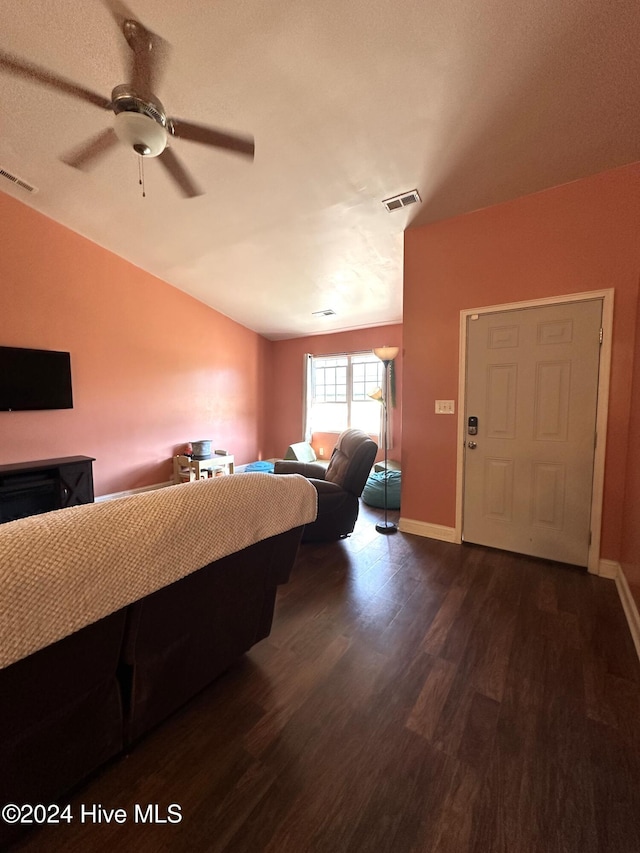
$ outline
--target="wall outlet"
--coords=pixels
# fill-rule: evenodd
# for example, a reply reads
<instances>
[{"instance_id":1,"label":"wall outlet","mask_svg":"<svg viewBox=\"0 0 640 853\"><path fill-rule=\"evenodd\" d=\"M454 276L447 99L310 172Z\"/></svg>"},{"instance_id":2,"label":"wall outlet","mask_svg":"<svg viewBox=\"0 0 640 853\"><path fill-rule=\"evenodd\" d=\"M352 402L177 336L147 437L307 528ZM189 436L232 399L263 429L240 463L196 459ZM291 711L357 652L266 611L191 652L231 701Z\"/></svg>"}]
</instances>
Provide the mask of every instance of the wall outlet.
<instances>
[{"instance_id":1,"label":"wall outlet","mask_svg":"<svg viewBox=\"0 0 640 853\"><path fill-rule=\"evenodd\" d=\"M324 449L325 448L321 447L319 449L319 457L322 458L324 457Z\"/></svg>"},{"instance_id":2,"label":"wall outlet","mask_svg":"<svg viewBox=\"0 0 640 853\"><path fill-rule=\"evenodd\" d=\"M435 400L435 414L455 414L455 400Z\"/></svg>"}]
</instances>

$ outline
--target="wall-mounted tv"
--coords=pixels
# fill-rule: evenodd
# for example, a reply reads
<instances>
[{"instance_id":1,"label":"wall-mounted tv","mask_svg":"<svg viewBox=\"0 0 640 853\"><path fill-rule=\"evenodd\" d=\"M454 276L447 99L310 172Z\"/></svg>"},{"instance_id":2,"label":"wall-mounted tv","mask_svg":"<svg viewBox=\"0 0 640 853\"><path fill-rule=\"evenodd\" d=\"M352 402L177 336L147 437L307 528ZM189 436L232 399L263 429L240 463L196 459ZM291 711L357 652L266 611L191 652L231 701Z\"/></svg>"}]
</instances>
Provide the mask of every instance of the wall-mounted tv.
<instances>
[{"instance_id":1,"label":"wall-mounted tv","mask_svg":"<svg viewBox=\"0 0 640 853\"><path fill-rule=\"evenodd\" d=\"M70 353L66 352L0 346L0 411L17 411L63 409L73 408L71 376Z\"/></svg>"}]
</instances>

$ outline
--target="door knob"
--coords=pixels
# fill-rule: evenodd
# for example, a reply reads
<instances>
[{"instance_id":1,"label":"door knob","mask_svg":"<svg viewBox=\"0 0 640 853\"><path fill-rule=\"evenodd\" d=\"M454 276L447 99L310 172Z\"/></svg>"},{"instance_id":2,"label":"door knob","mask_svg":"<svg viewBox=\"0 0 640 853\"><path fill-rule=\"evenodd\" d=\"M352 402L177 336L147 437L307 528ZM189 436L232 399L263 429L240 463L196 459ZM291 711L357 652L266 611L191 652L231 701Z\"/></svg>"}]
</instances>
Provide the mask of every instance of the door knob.
<instances>
[{"instance_id":1,"label":"door knob","mask_svg":"<svg viewBox=\"0 0 640 853\"><path fill-rule=\"evenodd\" d=\"M477 447L477 443L474 441L469 441L467 444L468 448L470 449L474 449Z\"/></svg>"}]
</instances>

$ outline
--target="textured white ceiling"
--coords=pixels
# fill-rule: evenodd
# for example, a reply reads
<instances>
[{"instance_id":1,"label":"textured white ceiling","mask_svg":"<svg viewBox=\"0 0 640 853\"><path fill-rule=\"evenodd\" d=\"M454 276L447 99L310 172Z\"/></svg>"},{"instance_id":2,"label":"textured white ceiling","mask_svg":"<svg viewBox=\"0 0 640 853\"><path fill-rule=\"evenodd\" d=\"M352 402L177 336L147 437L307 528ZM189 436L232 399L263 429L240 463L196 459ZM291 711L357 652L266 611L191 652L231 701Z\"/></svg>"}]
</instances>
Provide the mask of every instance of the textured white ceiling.
<instances>
[{"instance_id":1,"label":"textured white ceiling","mask_svg":"<svg viewBox=\"0 0 640 853\"><path fill-rule=\"evenodd\" d=\"M256 136L255 163L179 139L171 146L207 194L184 200L156 161L145 161L146 198L141 197L136 156L117 146L88 173L74 170L57 159L112 122L110 113L0 71L0 165L40 188L32 197L2 181L1 189L262 334L273 339L401 321L402 313L402 233L410 219L422 224L477 209L640 159L640 4L635 0L457 0L328 0L324 2L237 0L128 0L138 19L173 45L168 70L157 92L170 115ZM114 85L125 82L126 42L101 0L2 0L1 48L109 96ZM380 200L417 187L422 205L390 215ZM330 308L337 314L317 319L311 312Z\"/></svg>"}]
</instances>

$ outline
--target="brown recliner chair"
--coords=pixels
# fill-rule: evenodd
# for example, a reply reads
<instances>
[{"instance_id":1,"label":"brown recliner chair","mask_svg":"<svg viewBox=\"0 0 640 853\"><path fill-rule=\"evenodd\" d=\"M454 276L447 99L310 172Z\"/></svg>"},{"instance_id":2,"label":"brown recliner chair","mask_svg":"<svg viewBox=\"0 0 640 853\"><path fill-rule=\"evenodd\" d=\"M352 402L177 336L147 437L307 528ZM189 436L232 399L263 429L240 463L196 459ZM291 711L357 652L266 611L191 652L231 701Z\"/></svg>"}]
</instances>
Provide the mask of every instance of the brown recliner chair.
<instances>
[{"instance_id":1,"label":"brown recliner chair","mask_svg":"<svg viewBox=\"0 0 640 853\"><path fill-rule=\"evenodd\" d=\"M274 474L302 474L312 482L318 493L318 515L315 521L305 526L302 542L335 540L347 536L353 531L359 510L359 500L374 462L378 446L367 434L357 429L348 429L341 434L333 451L328 467L315 463L306 463L282 460L275 463Z\"/></svg>"}]
</instances>

